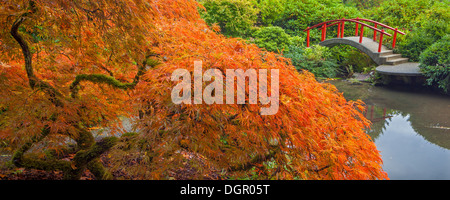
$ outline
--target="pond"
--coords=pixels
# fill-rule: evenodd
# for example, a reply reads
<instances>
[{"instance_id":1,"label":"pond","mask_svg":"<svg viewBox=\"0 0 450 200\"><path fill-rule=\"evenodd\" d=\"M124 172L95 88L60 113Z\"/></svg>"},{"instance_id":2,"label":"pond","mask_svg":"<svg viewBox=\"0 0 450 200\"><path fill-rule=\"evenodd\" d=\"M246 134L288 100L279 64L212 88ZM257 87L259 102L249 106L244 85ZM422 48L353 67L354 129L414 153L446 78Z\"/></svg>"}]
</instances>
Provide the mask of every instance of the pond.
<instances>
[{"instance_id":1,"label":"pond","mask_svg":"<svg viewBox=\"0 0 450 200\"><path fill-rule=\"evenodd\" d=\"M366 104L366 110L364 113L367 118L372 121L372 127L366 132L371 136L382 156L383 162L383 168L387 173L391 180L405 179L410 180L426 179L431 180L443 179L450 180L450 96L446 96L430 92L423 89L415 89L411 87L394 88L390 87L373 86L367 83L353 83L343 80L334 80L329 82L336 86L344 95L346 99L351 100L362 99Z\"/></svg>"}]
</instances>

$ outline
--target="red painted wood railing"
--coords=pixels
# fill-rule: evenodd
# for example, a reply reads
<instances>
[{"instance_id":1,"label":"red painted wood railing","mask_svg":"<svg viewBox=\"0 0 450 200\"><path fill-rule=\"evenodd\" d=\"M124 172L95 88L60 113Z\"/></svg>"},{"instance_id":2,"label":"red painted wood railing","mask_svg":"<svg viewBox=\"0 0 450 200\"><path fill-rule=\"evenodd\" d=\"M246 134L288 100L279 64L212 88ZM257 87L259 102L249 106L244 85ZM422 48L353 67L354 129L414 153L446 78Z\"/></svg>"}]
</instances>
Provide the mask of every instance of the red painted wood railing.
<instances>
[{"instance_id":1,"label":"red painted wood railing","mask_svg":"<svg viewBox=\"0 0 450 200\"><path fill-rule=\"evenodd\" d=\"M378 52L381 52L382 41L383 39L383 35L389 36L393 36L381 29L378 29L378 26L383 27L381 28L389 29L394 31L393 39L392 48L395 48L396 38L398 33L405 35L405 33L398 30L398 28L394 28L376 21L368 19L357 18L353 19L342 19L332 20L320 23L308 28L303 31L307 31L307 47L311 46L310 45L310 30L314 28L320 28L322 31L321 41L324 41L326 37L326 29L332 26L337 25L337 38L344 38L344 32L345 22L352 22L356 24L355 32L355 36L360 36L359 43L362 43L364 32L364 28L367 27L373 30L374 32L373 36L373 40L376 41L378 31L380 34L380 38L379 43ZM369 22L373 24L373 26L369 25L363 22ZM358 29L358 25L362 25L359 31Z\"/></svg>"}]
</instances>

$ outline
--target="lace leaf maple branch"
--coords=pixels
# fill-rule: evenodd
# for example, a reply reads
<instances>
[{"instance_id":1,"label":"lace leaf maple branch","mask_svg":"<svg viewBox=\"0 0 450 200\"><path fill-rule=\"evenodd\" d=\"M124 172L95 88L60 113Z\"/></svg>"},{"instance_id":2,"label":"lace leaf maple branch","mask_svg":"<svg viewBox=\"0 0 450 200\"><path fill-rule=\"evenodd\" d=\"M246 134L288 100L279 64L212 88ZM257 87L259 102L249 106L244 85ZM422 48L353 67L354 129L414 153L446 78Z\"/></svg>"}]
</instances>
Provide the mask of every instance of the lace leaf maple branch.
<instances>
[{"instance_id":1,"label":"lace leaf maple branch","mask_svg":"<svg viewBox=\"0 0 450 200\"><path fill-rule=\"evenodd\" d=\"M159 62L148 58L150 56L146 56L146 58L142 64L138 66L138 71L133 80L133 82L129 83L123 83L111 76L103 74L78 74L75 78L75 79L70 86L71 93L71 97L75 99L78 95L78 92L80 88L78 87L81 82L84 81L89 81L93 83L101 83L106 84L115 88L121 89L124 90L133 89L137 85L139 81L141 76L146 72L146 66L149 65L150 67L154 67L159 64Z\"/></svg>"},{"instance_id":2,"label":"lace leaf maple branch","mask_svg":"<svg viewBox=\"0 0 450 200\"><path fill-rule=\"evenodd\" d=\"M31 139L31 141L27 142L23 145L17 150L15 152L12 157L12 160L15 165L19 167L31 168L43 170L66 170L70 169L70 162L67 161L57 160L51 162L38 159L31 157L25 157L24 154L31 148L33 144L41 141L46 137L48 136L50 132L50 128L47 126L42 129L42 130L39 136L36 136Z\"/></svg>"},{"instance_id":3,"label":"lace leaf maple branch","mask_svg":"<svg viewBox=\"0 0 450 200\"><path fill-rule=\"evenodd\" d=\"M36 89L37 88L42 90L46 92L50 97L50 101L57 106L62 106L62 103L57 97L63 96L56 89L46 82L39 79L34 75L32 63L32 54L28 44L19 33L18 30L20 26L26 19L27 15L36 12L36 9L34 1L30 1L29 6L30 4L30 12L25 13L20 16L14 21L10 31L10 33L13 37L19 44L22 50L22 53L24 57L25 63L25 69L29 80L29 84L32 89Z\"/></svg>"}]
</instances>

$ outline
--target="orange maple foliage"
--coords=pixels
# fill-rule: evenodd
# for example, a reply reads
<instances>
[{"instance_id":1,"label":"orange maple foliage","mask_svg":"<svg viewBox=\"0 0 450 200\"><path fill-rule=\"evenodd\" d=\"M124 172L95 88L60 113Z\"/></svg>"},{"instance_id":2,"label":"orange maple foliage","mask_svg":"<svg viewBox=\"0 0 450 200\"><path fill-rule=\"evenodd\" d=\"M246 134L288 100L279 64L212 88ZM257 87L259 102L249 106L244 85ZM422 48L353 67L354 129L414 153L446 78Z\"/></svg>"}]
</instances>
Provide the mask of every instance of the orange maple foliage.
<instances>
[{"instance_id":1,"label":"orange maple foliage","mask_svg":"<svg viewBox=\"0 0 450 200\"><path fill-rule=\"evenodd\" d=\"M147 158L140 164L151 174L144 172L146 178L165 178L168 172L186 159L179 153L185 151L194 152L205 160L209 168L219 169L238 175L249 173L253 167L266 178L287 179L387 179L387 174L381 169L382 159L370 137L363 131L370 124L358 110L363 110L362 102L346 101L334 86L317 82L310 72L297 72L288 60L277 54L264 51L238 38L227 38L217 33L217 27L208 27L196 11L201 7L195 0L171 0L157 1L135 0L118 1L110 0L98 1L38 0L22 3L22 1L0 1L4 5L0 9L0 24L4 27L0 32L0 90L2 111L0 115L0 138L9 140L12 145L20 146L42 134L43 130L49 130L45 139L54 143L68 137L76 140L92 126L111 127L116 131L120 131L119 115L132 118L139 133L136 141ZM170 80L172 72L176 69L181 68L194 72L194 61L203 61L203 70L214 68L223 72L227 69L280 69L280 105L277 114L265 116L260 115L261 104L190 104L174 104L171 99L171 90L178 83ZM11 37L11 30L20 18L24 18L18 31L31 48L33 70L36 82L31 84L23 52L16 39ZM120 165L124 158L122 149L116 148L112 151L118 154L111 159Z\"/></svg>"}]
</instances>

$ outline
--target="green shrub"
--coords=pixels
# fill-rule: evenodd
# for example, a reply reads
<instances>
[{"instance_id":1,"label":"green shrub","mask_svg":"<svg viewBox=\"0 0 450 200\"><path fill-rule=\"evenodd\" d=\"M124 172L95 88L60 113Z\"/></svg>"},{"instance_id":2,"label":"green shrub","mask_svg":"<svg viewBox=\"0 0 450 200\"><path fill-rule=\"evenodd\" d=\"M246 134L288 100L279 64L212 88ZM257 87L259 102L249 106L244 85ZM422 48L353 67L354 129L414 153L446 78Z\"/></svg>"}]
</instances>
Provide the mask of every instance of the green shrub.
<instances>
[{"instance_id":1,"label":"green shrub","mask_svg":"<svg viewBox=\"0 0 450 200\"><path fill-rule=\"evenodd\" d=\"M450 89L450 35L446 35L440 40L435 43L425 50L420 56L420 64L419 66L425 75L428 79L427 80L428 85L432 85L435 84L445 92L449 93Z\"/></svg>"},{"instance_id":2,"label":"green shrub","mask_svg":"<svg viewBox=\"0 0 450 200\"><path fill-rule=\"evenodd\" d=\"M299 36L292 36L294 37L290 37L290 44L291 46L295 46L299 47L304 45L306 41L304 40L306 39Z\"/></svg>"},{"instance_id":3,"label":"green shrub","mask_svg":"<svg viewBox=\"0 0 450 200\"><path fill-rule=\"evenodd\" d=\"M253 37L255 38L254 43L258 45L260 48L264 48L268 51L277 52L285 51L289 51L289 47L291 44L291 37L287 34L285 32L282 28L274 26L270 26L268 27L264 27L254 32Z\"/></svg>"},{"instance_id":4,"label":"green shrub","mask_svg":"<svg viewBox=\"0 0 450 200\"><path fill-rule=\"evenodd\" d=\"M289 51L284 54L284 57L290 58L292 63L298 71L306 70L312 73L317 77L329 78L336 77L339 72L339 66L335 60L331 59L331 53L327 47L323 47L318 45L314 45L310 48L306 48L299 46L290 46Z\"/></svg>"},{"instance_id":5,"label":"green shrub","mask_svg":"<svg viewBox=\"0 0 450 200\"><path fill-rule=\"evenodd\" d=\"M416 17L430 8L433 4L435 0L419 0L421 1L413 0L387 0L382 2L380 6L375 9L371 9L367 11L368 16L373 20L386 24L392 27L397 27L407 29L411 29L415 27L417 22Z\"/></svg>"},{"instance_id":6,"label":"green shrub","mask_svg":"<svg viewBox=\"0 0 450 200\"><path fill-rule=\"evenodd\" d=\"M305 0L301 1L295 0L282 0L284 7L273 21L273 25L279 26L285 29L288 34L293 35L297 35L305 37L306 33L303 30L318 23L329 20L344 18L351 18L362 17L362 13L355 8L346 6L339 0ZM327 35L336 35L336 29L335 27L327 31ZM354 24L347 24L346 28L350 28L354 27ZM311 33L311 37L316 35ZM320 39L320 32L319 37Z\"/></svg>"},{"instance_id":7,"label":"green shrub","mask_svg":"<svg viewBox=\"0 0 450 200\"><path fill-rule=\"evenodd\" d=\"M340 69L350 75L354 72L367 72L374 69L377 65L368 55L362 52L354 47L347 45L336 45L330 49L332 59L336 60L338 65L340 66Z\"/></svg>"},{"instance_id":8,"label":"green shrub","mask_svg":"<svg viewBox=\"0 0 450 200\"><path fill-rule=\"evenodd\" d=\"M434 1L434 4L426 10L425 10L419 14L415 20L416 23L418 27L425 26L422 24L428 23L433 20L441 20L447 23L450 21L450 11L449 13L450 5L450 1L445 1L441 2L437 1Z\"/></svg>"},{"instance_id":9,"label":"green shrub","mask_svg":"<svg viewBox=\"0 0 450 200\"><path fill-rule=\"evenodd\" d=\"M221 27L221 31L224 35L236 37L243 37L250 36L252 32L253 27L256 22L259 9L255 7L250 0L203 0L199 2L206 8L206 12L200 10L203 19L210 25L216 23Z\"/></svg>"},{"instance_id":10,"label":"green shrub","mask_svg":"<svg viewBox=\"0 0 450 200\"><path fill-rule=\"evenodd\" d=\"M448 22L440 19L431 19L428 21L423 23L421 28L417 28L408 34L404 40L399 43L397 51L406 57L410 58L411 61L418 61L421 53L430 46L437 41L442 38L445 34L450 33L450 25L449 27Z\"/></svg>"},{"instance_id":11,"label":"green shrub","mask_svg":"<svg viewBox=\"0 0 450 200\"><path fill-rule=\"evenodd\" d=\"M434 31L442 31L443 24L447 24L450 19L450 12L447 11L450 9L450 1L445 1L423 0L419 1L413 0L384 0L379 6L368 9L364 11L366 18L368 18L388 25L406 33L406 35L397 34L396 46L400 48L393 50L399 53L404 53L408 55L412 61L418 61L420 53L433 42L430 43L430 36L441 35L435 41L447 33L440 33ZM392 48L393 37L384 37L383 42L388 48ZM421 32L420 29L429 29L425 32ZM387 32L393 34L393 31L387 30ZM371 37L372 33L368 33L368 36ZM435 25L436 30L432 30ZM413 35L417 38L412 38ZM400 52L396 50L400 49ZM405 52L401 50L406 50Z\"/></svg>"},{"instance_id":12,"label":"green shrub","mask_svg":"<svg viewBox=\"0 0 450 200\"><path fill-rule=\"evenodd\" d=\"M279 19L280 15L284 12L285 8L284 0L255 0L255 4L260 10L260 23L264 26L272 26L275 21Z\"/></svg>"},{"instance_id":13,"label":"green shrub","mask_svg":"<svg viewBox=\"0 0 450 200\"><path fill-rule=\"evenodd\" d=\"M352 6L357 8L360 9L366 9L380 6L381 2L385 1L383 0L343 0L344 4L348 6Z\"/></svg>"},{"instance_id":14,"label":"green shrub","mask_svg":"<svg viewBox=\"0 0 450 200\"><path fill-rule=\"evenodd\" d=\"M416 32L412 32L408 34L404 41L398 45L398 49L395 51L410 59L410 61L415 61L416 63L419 59L420 54L427 48L435 42L434 38L428 35L423 31L420 31Z\"/></svg>"}]
</instances>

